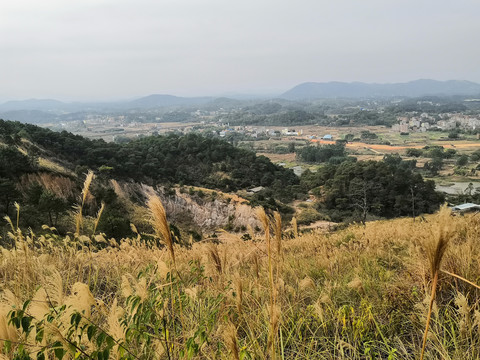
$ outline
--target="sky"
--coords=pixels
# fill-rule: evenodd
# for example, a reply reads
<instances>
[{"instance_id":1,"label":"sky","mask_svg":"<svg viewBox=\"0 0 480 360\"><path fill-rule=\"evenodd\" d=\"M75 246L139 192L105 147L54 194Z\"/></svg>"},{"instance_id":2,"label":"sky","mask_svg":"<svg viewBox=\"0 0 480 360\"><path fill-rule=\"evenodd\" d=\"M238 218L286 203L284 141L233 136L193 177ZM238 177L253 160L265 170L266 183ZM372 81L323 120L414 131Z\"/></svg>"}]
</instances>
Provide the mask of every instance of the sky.
<instances>
[{"instance_id":1,"label":"sky","mask_svg":"<svg viewBox=\"0 0 480 360\"><path fill-rule=\"evenodd\" d=\"M47 98L72 101L129 99L151 94L171 94L181 96L244 94L279 94L302 82L353 81L385 83L409 81L422 78L441 80L466 80L480 82L480 20L480 1L471 0L240 0L2 0L0 6L0 100Z\"/></svg>"}]
</instances>

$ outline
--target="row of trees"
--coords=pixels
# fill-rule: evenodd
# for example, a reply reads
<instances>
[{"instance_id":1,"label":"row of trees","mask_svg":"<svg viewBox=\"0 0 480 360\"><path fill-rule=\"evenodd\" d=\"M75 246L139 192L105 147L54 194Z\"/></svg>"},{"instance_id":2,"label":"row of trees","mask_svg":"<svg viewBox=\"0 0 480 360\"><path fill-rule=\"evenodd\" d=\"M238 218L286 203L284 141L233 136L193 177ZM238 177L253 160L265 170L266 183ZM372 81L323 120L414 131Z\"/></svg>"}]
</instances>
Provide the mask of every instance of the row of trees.
<instances>
[{"instance_id":1,"label":"row of trees","mask_svg":"<svg viewBox=\"0 0 480 360\"><path fill-rule=\"evenodd\" d=\"M345 144L340 142L341 143L322 145L324 146L313 146L311 145L303 147L296 151L297 157L302 161L310 163L322 163L327 162L332 159L337 158L344 159L346 156Z\"/></svg>"}]
</instances>

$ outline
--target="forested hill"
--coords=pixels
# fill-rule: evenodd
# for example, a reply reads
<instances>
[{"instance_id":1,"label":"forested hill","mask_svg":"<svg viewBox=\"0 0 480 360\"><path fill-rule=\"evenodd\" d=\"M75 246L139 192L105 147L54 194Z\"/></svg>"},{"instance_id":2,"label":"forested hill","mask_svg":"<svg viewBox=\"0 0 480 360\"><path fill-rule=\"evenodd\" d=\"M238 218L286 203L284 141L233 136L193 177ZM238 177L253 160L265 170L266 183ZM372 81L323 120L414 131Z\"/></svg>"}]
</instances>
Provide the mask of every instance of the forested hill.
<instances>
[{"instance_id":1,"label":"forested hill","mask_svg":"<svg viewBox=\"0 0 480 360\"><path fill-rule=\"evenodd\" d=\"M91 140L66 132L56 132L29 124L0 120L0 141L6 145L1 148L2 152L9 152L13 154L20 144L28 153L25 157L35 158L39 153L65 162L72 170L77 169L77 173L88 168L105 173L114 178L127 178L152 184L168 182L217 188L224 191L231 191L256 186L268 186L275 184L279 187L298 183L298 179L291 170L275 165L267 158L247 150L239 149L224 141L195 134L180 136L174 135L149 137L122 144L108 143L102 140ZM4 156L1 166L6 168L4 172L8 173L29 171L25 162L22 168L15 170L15 166ZM18 152L17 157L23 156Z\"/></svg>"}]
</instances>

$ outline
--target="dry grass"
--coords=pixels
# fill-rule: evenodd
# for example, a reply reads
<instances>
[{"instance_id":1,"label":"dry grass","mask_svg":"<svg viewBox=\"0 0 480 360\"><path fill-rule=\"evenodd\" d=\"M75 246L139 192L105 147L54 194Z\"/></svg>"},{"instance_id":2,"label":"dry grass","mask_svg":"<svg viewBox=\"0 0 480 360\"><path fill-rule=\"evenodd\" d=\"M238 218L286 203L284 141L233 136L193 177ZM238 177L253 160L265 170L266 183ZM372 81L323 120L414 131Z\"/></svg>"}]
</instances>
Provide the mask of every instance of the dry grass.
<instances>
[{"instance_id":1,"label":"dry grass","mask_svg":"<svg viewBox=\"0 0 480 360\"><path fill-rule=\"evenodd\" d=\"M61 165L49 159L43 157L39 157L38 160L38 164L40 168L43 168L53 172L70 176L75 176L75 173Z\"/></svg>"},{"instance_id":2,"label":"dry grass","mask_svg":"<svg viewBox=\"0 0 480 360\"><path fill-rule=\"evenodd\" d=\"M155 230L158 237L162 238L168 248L173 265L175 266L175 253L173 247L173 241L172 236L166 217L166 213L162 203L158 196L154 195L151 195L148 200L147 205L150 210L152 218L151 222Z\"/></svg>"},{"instance_id":3,"label":"dry grass","mask_svg":"<svg viewBox=\"0 0 480 360\"><path fill-rule=\"evenodd\" d=\"M65 200L73 197L75 192L75 183L69 178L48 173L30 173L22 176L19 183L19 187L22 192L26 192L33 184L39 184L45 189L53 193L57 196Z\"/></svg>"},{"instance_id":4,"label":"dry grass","mask_svg":"<svg viewBox=\"0 0 480 360\"><path fill-rule=\"evenodd\" d=\"M480 357L480 291L474 286L442 272L456 274L475 284L480 280L480 248L477 243L480 233L480 218L476 216L453 217L444 212L426 217L424 221L405 219L367 223L365 228L357 224L333 233L313 232L291 237L280 236L281 222L277 215L272 219L260 211L259 216L268 237L245 241L233 235L216 245L206 242L194 243L190 249L175 244L159 246L141 237L111 242L108 247L91 252L77 240L60 237L54 234L38 237L17 232L14 220L10 236L16 239L16 248L2 248L0 258L1 299L0 304L0 339L30 343L21 331L8 324L7 315L12 306L21 307L25 300L35 298L28 310L35 315L34 325L53 306L67 305L70 310L49 329L49 339L66 340L70 321L67 317L75 310L83 311L86 319L99 325L118 340L127 339L135 333L137 337L125 346L138 358L158 359L187 357L182 350L191 349L193 358L371 359L375 358L416 359L420 356L426 320L430 311L431 317L425 349L425 358L475 359ZM151 303L149 319L168 320L168 332L156 334L147 347L137 329L133 319L143 314ZM150 207L158 234L165 241L168 224L161 209L151 197ZM169 276L173 253L180 278ZM435 273L438 278L431 312L429 307ZM136 316L131 316L131 300L138 297ZM118 344L110 358L120 358ZM85 341L85 349L89 350L95 345ZM36 350L34 346L26 346L32 355ZM4 356L12 357L17 346ZM147 325L142 331L153 331ZM269 239L272 226L274 237ZM209 342L199 342L205 337Z\"/></svg>"},{"instance_id":5,"label":"dry grass","mask_svg":"<svg viewBox=\"0 0 480 360\"><path fill-rule=\"evenodd\" d=\"M437 235L435 240L431 240L427 245L427 257L429 261L430 269L432 280L430 300L425 329L422 344L422 348L420 358L422 360L424 357L424 353L426 345L429 326L434 302L437 289L437 286L441 263L446 252L450 239L451 235L445 227L448 223L448 219L451 214L450 210L445 205L440 211L439 216L441 220Z\"/></svg>"},{"instance_id":6,"label":"dry grass","mask_svg":"<svg viewBox=\"0 0 480 360\"><path fill-rule=\"evenodd\" d=\"M89 194L89 189L94 177L94 173L90 170L86 175L86 176L80 198L79 202L75 208L75 215L76 233L75 231L76 236L79 236L83 223L83 209Z\"/></svg>"}]
</instances>

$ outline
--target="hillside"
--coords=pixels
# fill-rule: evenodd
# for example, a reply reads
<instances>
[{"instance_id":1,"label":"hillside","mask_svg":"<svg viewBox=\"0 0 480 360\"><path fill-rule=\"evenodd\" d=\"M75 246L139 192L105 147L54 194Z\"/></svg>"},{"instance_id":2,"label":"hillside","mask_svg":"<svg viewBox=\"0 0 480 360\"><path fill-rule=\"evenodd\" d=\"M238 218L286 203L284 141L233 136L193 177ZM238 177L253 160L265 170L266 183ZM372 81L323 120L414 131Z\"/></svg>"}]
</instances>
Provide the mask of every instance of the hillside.
<instances>
[{"instance_id":1,"label":"hillside","mask_svg":"<svg viewBox=\"0 0 480 360\"><path fill-rule=\"evenodd\" d=\"M53 231L42 236L26 235L12 224L11 239L17 247L3 247L1 267L3 292L0 307L0 337L10 344L2 349L5 356L16 359L42 356L55 357L100 358L139 359L189 358L248 359L298 358L321 359L419 359L430 299L432 275L428 258L439 258L440 275L426 349L426 358L477 359L480 355L478 288L450 274L476 282L480 279L479 247L474 244L480 235L475 216L452 217L446 209L439 214L428 216L422 221L403 219L368 223L366 227L354 225L334 233L314 233L297 235L259 212L259 218L268 228L270 220L275 230L271 239L258 231L250 241L231 235L195 244L190 248L177 246L167 247L170 239L160 236L152 239L140 234L119 244L119 240L107 240L89 231L68 239L59 236ZM152 203L153 224L159 235L166 225L157 207ZM449 240L444 255L434 255L438 242Z\"/></svg>"},{"instance_id":2,"label":"hillside","mask_svg":"<svg viewBox=\"0 0 480 360\"><path fill-rule=\"evenodd\" d=\"M103 201L106 205L106 212L99 229L111 236L121 237L131 234L130 223L136 215L136 206L144 206L145 195L139 185L143 184L172 195L176 190L191 193L199 204L204 202L205 192L200 189L192 190L192 186L228 193L261 186L269 193L256 201L277 210L289 210L283 203L291 201L301 190L290 191L299 181L292 171L275 165L266 157L257 157L253 152L236 148L224 141L195 135L179 136L175 135L151 137L124 144L107 143L101 140L90 140L66 132L58 133L32 125L0 120L0 214L12 215L15 201L24 206L23 225L37 229L43 224L58 226L60 231L66 231L70 210L80 193L81 186L88 169L92 170L98 175L92 191L93 198L85 209L86 214L94 216ZM209 228L231 225L235 228L247 225L230 221L229 217L234 215L236 210L222 205L221 196L209 195L208 199L218 205L218 221L213 222ZM132 188L138 187L129 197L123 198L112 184L111 179ZM203 231L201 223L192 223L194 231ZM195 211L200 212L198 206Z\"/></svg>"},{"instance_id":3,"label":"hillside","mask_svg":"<svg viewBox=\"0 0 480 360\"><path fill-rule=\"evenodd\" d=\"M419 97L429 95L439 95L443 96L462 95L480 95L480 84L467 81L460 81L456 80L446 81L424 80L417 80L405 83L379 84L371 84L359 82L348 83L342 82L317 83L313 82L304 83L296 86L281 95L281 97L290 100L307 100L327 98L371 98L394 97Z\"/></svg>"},{"instance_id":4,"label":"hillside","mask_svg":"<svg viewBox=\"0 0 480 360\"><path fill-rule=\"evenodd\" d=\"M64 234L71 219L70 210L80 193L81 184L88 170L93 170L97 177L92 190L93 198L84 210L86 215L93 216L104 202L106 214L98 228L109 236L121 237L131 235L130 223L137 217L136 206L143 206L145 199L143 184L168 196L178 195L174 201L180 207L188 206L178 193L193 195L202 209L192 208L192 213L220 213L208 230L218 227L244 229L248 223L235 221L237 210L221 204L209 210L208 201L216 203L221 193L241 195L252 206L262 206L271 211L278 211L288 220L297 212L299 223L308 224L320 219L338 222L367 221L372 219L419 215L436 211L443 202L443 196L435 191L435 183L430 180L424 180L414 161L403 161L400 156L385 156L382 161L360 161L347 155L344 144L303 147L296 155L307 162L320 164L316 172L307 171L299 178L290 170L274 164L265 156L256 156L254 152L236 147L220 139L196 134L152 136L122 144L107 143L102 140L91 140L65 132L58 133L32 125L0 121L0 128L3 144L0 148L0 185L3 190L0 194L0 213L13 215L15 201L25 206L24 225L37 229L43 224L58 227ZM113 180L130 188L128 197L121 197L117 187L112 185ZM295 200L306 200L309 195L315 199L296 211L293 206ZM202 232L205 219L187 225L187 229ZM256 192L247 191L258 187Z\"/></svg>"}]
</instances>

